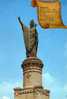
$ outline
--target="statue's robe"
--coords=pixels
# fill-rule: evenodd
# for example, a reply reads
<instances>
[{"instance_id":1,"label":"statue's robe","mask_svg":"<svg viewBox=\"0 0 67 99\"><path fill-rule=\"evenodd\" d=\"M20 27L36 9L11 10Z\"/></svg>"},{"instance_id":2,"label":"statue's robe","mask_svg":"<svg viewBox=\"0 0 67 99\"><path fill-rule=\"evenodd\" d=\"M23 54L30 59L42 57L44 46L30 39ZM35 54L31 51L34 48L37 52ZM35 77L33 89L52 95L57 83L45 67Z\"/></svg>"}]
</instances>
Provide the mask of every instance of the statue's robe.
<instances>
[{"instance_id":1,"label":"statue's robe","mask_svg":"<svg viewBox=\"0 0 67 99\"><path fill-rule=\"evenodd\" d=\"M29 28L25 26L23 26L23 32L24 40L26 51L27 58L28 57L36 57L37 51L37 47L36 42L37 44L36 40L37 40L36 34L37 36L35 29L35 27L31 28Z\"/></svg>"},{"instance_id":2,"label":"statue's robe","mask_svg":"<svg viewBox=\"0 0 67 99\"><path fill-rule=\"evenodd\" d=\"M47 28L67 28L67 26L64 25L61 17L61 5L59 0L32 0L32 3L33 7L37 7L38 20L40 25L42 26L40 27Z\"/></svg>"}]
</instances>

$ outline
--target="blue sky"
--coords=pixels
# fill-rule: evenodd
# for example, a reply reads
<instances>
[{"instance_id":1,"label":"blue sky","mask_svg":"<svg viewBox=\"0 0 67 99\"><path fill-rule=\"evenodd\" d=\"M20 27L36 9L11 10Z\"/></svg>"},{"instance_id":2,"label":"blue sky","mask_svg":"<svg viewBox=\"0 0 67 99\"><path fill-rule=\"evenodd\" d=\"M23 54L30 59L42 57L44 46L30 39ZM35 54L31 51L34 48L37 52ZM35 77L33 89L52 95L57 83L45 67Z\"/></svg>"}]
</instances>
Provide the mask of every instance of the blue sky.
<instances>
[{"instance_id":1,"label":"blue sky","mask_svg":"<svg viewBox=\"0 0 67 99\"><path fill-rule=\"evenodd\" d=\"M34 19L36 23L38 23L37 19L36 8L32 8L31 5L31 0L0 0L0 99L13 99L13 88L17 86L22 86L23 79L22 75L21 64L22 62L25 58L25 50L22 33L21 29L17 20L17 16L20 16L26 25L28 25L31 19ZM39 35L39 41L38 56L43 62L44 63L43 74L43 86L47 88L51 91L50 95L50 99L67 99L67 62L67 30L65 29L46 29L48 30L42 29L38 24L37 28ZM62 18L65 24L67 24L67 0L63 0L61 1L62 5Z\"/></svg>"}]
</instances>

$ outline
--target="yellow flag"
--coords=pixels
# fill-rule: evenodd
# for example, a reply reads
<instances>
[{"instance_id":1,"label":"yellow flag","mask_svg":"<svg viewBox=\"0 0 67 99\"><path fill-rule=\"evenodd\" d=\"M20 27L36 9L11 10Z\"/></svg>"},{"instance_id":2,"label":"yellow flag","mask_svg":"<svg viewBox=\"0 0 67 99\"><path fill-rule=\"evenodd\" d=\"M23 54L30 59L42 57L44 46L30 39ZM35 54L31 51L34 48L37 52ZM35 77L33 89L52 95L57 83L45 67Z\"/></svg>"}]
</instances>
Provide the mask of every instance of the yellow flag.
<instances>
[{"instance_id":1,"label":"yellow flag","mask_svg":"<svg viewBox=\"0 0 67 99\"><path fill-rule=\"evenodd\" d=\"M47 28L67 28L67 26L64 25L62 20L61 13L61 5L60 1L56 0L55 1L53 0L54 1L45 0L47 1L43 0L33 0L32 2L32 6L35 7L37 7L38 20L40 25L42 26L40 27Z\"/></svg>"}]
</instances>

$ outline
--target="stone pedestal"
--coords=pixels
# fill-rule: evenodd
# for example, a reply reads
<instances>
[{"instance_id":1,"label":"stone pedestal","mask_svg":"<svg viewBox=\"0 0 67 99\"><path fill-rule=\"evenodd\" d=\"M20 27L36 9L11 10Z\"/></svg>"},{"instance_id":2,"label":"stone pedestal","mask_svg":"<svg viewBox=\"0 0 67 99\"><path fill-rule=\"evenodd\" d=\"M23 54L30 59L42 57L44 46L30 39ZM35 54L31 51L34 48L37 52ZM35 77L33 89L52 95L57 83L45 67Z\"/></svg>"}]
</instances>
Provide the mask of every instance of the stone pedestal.
<instances>
[{"instance_id":1,"label":"stone pedestal","mask_svg":"<svg viewBox=\"0 0 67 99\"><path fill-rule=\"evenodd\" d=\"M43 65L40 59L34 58L29 58L25 60L24 61L22 65L23 71L23 88L27 88L39 86L42 86L42 69Z\"/></svg>"},{"instance_id":2,"label":"stone pedestal","mask_svg":"<svg viewBox=\"0 0 67 99\"><path fill-rule=\"evenodd\" d=\"M22 64L23 74L23 89L21 88L15 88L14 91L14 96L15 98L13 99L49 99L49 91L48 90L44 90L42 86L42 72L43 64L41 60L37 58L29 58L25 60L24 60Z\"/></svg>"},{"instance_id":3,"label":"stone pedestal","mask_svg":"<svg viewBox=\"0 0 67 99\"><path fill-rule=\"evenodd\" d=\"M48 90L44 90L44 89L39 87L35 87L33 88L27 88L23 89L17 88L19 89L14 89L15 91L14 95L15 93L15 99L49 99L49 91Z\"/></svg>"}]
</instances>

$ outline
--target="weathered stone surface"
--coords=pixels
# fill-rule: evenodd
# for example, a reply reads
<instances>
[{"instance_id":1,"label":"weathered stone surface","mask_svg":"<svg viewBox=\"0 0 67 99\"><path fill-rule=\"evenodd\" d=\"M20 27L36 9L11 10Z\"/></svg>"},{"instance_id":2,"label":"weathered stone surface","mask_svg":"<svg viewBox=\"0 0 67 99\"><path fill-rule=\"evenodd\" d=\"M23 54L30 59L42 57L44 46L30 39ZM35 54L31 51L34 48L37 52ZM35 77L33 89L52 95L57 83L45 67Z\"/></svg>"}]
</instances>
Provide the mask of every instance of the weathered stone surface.
<instances>
[{"instance_id":1,"label":"weathered stone surface","mask_svg":"<svg viewBox=\"0 0 67 99\"><path fill-rule=\"evenodd\" d=\"M49 91L47 90L45 90L41 87L35 87L33 88L29 88L23 89L17 88L13 90L15 90L14 97L15 95L15 99L49 99Z\"/></svg>"},{"instance_id":2,"label":"weathered stone surface","mask_svg":"<svg viewBox=\"0 0 67 99\"><path fill-rule=\"evenodd\" d=\"M15 88L14 91L14 95L15 99L49 99L49 91L48 90L44 90L42 86L42 72L43 64L41 60L37 58L28 58L24 60L21 66L22 66L23 72L23 89L21 88Z\"/></svg>"},{"instance_id":3,"label":"weathered stone surface","mask_svg":"<svg viewBox=\"0 0 67 99\"><path fill-rule=\"evenodd\" d=\"M26 88L38 86L42 86L42 70L43 64L41 60L37 58L29 58L23 61L25 62L22 63L23 73L23 87Z\"/></svg>"}]
</instances>

